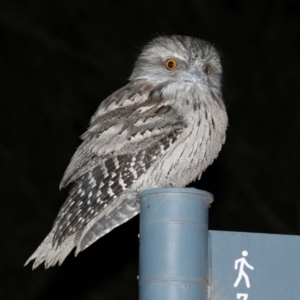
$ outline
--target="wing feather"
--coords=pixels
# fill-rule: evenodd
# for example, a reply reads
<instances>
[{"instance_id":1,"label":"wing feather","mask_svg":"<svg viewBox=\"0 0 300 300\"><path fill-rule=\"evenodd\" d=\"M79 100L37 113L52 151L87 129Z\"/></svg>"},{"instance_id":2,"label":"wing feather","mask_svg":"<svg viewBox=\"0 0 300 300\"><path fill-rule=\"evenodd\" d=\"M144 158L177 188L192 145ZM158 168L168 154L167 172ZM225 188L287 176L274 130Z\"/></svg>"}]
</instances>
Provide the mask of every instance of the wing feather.
<instances>
[{"instance_id":1,"label":"wing feather","mask_svg":"<svg viewBox=\"0 0 300 300\"><path fill-rule=\"evenodd\" d=\"M144 93L142 97L140 91L131 96L130 104L119 107L114 107L104 115L103 108L111 107L106 103L110 103L115 100L114 94L106 99L100 106L92 118L90 128L81 136L84 140L75 153L62 179L60 186L63 187L74 181L90 169L94 154L101 159L113 152L115 155L133 152L139 149L139 144L148 143L147 139L159 140L162 130L167 134L175 128L181 127L183 123L181 116L172 108L168 104L169 100L162 97L162 91L163 87L159 86L154 89L144 88ZM127 86L118 91L118 96L123 99L122 105L126 102L123 98L126 96ZM125 96L119 95L124 88Z\"/></svg>"},{"instance_id":2,"label":"wing feather","mask_svg":"<svg viewBox=\"0 0 300 300\"><path fill-rule=\"evenodd\" d=\"M162 93L149 90L146 94L147 100L137 103L131 99L132 105L127 105L122 108L118 107L107 114L96 113L87 132L83 135L84 141L75 154L62 180L62 187L73 181L75 182L66 201L60 211L54 224L57 229L53 239L53 245L59 246L67 237L75 233L110 205L143 174L148 170L150 166L166 152L178 138L185 126L181 116L161 97ZM140 93L136 93L136 97L141 98ZM98 110L102 109L101 105Z\"/></svg>"}]
</instances>

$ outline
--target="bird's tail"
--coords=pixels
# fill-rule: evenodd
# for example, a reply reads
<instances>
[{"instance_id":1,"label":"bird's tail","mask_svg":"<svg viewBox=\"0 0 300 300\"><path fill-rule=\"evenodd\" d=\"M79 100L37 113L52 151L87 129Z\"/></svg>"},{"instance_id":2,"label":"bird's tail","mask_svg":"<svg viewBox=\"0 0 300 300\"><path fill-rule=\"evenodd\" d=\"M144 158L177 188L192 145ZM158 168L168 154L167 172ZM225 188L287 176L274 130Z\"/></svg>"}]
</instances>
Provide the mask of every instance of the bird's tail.
<instances>
[{"instance_id":1,"label":"bird's tail","mask_svg":"<svg viewBox=\"0 0 300 300\"><path fill-rule=\"evenodd\" d=\"M112 230L130 219L139 213L139 204L136 199L136 195L129 200L130 196L127 193L127 201L124 201L122 196L117 200L118 204L111 207L108 207L109 211L104 211L97 216L76 233L67 237L60 245L53 245L53 238L57 228L54 226L43 242L29 258L26 262L25 267L30 261L34 260L32 268L34 269L44 262L45 268L48 268L57 264L61 265L67 256L72 250L72 249L76 247L75 256L103 236Z\"/></svg>"}]
</instances>

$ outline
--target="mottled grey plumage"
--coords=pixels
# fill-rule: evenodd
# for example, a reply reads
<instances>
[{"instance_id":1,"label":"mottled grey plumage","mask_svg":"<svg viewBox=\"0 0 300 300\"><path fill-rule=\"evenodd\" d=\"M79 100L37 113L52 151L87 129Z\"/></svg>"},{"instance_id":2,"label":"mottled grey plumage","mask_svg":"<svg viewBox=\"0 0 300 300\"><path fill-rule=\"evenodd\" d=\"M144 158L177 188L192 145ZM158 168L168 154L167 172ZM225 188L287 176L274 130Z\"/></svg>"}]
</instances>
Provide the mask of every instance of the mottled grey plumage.
<instances>
[{"instance_id":1,"label":"mottled grey plumage","mask_svg":"<svg viewBox=\"0 0 300 300\"><path fill-rule=\"evenodd\" d=\"M49 234L27 262L34 260L33 269L44 261L46 268L62 262L72 249L76 247L76 255L102 236L139 213L139 204L136 196L138 191L148 188L173 186L182 187L199 177L218 154L224 141L227 124L227 117L221 94L221 75L222 71L218 53L213 46L206 42L195 38L182 36L162 36L151 41L143 50L136 63L128 84L104 100L92 118L89 129L82 136L83 142L74 155L65 173L61 183L61 188L74 181L68 198L62 207ZM167 59L172 59L171 67L175 65L173 70L168 69L166 63Z\"/></svg>"}]
</instances>

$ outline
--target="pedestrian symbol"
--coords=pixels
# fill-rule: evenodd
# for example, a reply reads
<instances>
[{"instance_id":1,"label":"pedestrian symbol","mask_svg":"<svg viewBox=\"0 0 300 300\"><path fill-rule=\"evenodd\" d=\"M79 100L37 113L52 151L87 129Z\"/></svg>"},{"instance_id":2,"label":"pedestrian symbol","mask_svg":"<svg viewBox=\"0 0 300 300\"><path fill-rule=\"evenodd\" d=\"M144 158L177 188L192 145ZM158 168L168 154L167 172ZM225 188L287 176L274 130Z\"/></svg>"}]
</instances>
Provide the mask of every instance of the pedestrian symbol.
<instances>
[{"instance_id":1,"label":"pedestrian symbol","mask_svg":"<svg viewBox=\"0 0 300 300\"><path fill-rule=\"evenodd\" d=\"M238 286L242 278L244 278L245 282L247 288L250 288L250 283L249 278L244 269L245 266L251 270L254 270L254 267L249 264L245 258L246 257L248 256L248 252L244 250L243 252L242 250L242 258L236 260L235 263L234 268L235 270L239 269L238 277L237 278L233 286L236 287Z\"/></svg>"}]
</instances>

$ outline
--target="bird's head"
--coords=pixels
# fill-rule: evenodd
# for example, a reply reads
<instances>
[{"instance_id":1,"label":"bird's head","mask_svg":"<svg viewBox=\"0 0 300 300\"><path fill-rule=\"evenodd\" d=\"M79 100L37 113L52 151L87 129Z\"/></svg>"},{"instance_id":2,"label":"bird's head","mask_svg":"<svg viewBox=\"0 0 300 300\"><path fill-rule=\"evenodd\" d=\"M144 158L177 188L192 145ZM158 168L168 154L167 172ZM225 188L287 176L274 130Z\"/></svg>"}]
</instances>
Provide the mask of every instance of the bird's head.
<instances>
[{"instance_id":1,"label":"bird's head","mask_svg":"<svg viewBox=\"0 0 300 300\"><path fill-rule=\"evenodd\" d=\"M130 78L131 81L140 80L144 80L152 84L160 84L166 82L173 82L195 84L199 84L203 87L207 87L220 90L221 86L221 79L222 69L218 52L210 43L196 38L185 36L161 36L156 38L146 45L142 51L135 64L134 69Z\"/></svg>"}]
</instances>

